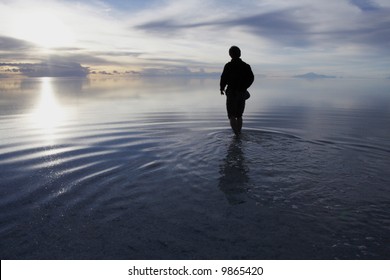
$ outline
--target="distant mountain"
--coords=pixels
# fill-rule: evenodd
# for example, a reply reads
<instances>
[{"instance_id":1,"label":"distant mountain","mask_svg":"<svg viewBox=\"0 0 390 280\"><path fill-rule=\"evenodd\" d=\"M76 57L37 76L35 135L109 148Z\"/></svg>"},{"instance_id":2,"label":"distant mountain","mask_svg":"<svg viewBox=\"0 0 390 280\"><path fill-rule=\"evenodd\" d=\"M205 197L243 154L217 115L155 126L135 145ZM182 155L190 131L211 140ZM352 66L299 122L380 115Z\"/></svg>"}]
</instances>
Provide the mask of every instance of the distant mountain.
<instances>
[{"instance_id":1,"label":"distant mountain","mask_svg":"<svg viewBox=\"0 0 390 280\"><path fill-rule=\"evenodd\" d=\"M313 72L309 72L311 73L307 73L302 75L296 75L292 77L297 78L314 79L331 78L336 78L336 76L331 76L318 74Z\"/></svg>"}]
</instances>

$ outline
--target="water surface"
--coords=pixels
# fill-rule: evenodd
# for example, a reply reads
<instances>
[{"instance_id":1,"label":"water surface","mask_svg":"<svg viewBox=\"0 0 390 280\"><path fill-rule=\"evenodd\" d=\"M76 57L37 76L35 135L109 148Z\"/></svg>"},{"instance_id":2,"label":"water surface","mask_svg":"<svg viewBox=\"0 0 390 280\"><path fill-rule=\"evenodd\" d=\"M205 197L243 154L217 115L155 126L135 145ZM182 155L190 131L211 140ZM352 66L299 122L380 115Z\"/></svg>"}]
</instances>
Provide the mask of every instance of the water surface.
<instances>
[{"instance_id":1,"label":"water surface","mask_svg":"<svg viewBox=\"0 0 390 280\"><path fill-rule=\"evenodd\" d=\"M389 180L390 160L390 100L388 80L343 80L256 79L245 111L243 135L237 139L228 127L223 96L219 95L218 79L135 78L131 79L44 79L0 80L0 254L2 259L389 259L390 205Z\"/></svg>"}]
</instances>

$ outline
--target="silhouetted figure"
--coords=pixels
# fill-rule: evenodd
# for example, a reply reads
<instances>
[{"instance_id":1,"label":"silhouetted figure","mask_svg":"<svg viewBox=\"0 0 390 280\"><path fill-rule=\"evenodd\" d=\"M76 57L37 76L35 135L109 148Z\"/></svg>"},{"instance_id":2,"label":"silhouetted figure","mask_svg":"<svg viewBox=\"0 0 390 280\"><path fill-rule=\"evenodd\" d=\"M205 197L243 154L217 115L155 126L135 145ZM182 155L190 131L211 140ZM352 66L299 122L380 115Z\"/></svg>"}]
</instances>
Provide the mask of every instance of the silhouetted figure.
<instances>
[{"instance_id":1,"label":"silhouetted figure","mask_svg":"<svg viewBox=\"0 0 390 280\"><path fill-rule=\"evenodd\" d=\"M240 135L243 121L242 117L245 107L245 94L247 90L252 84L254 80L254 76L250 66L241 60L241 50L236 46L232 46L229 50L229 54L232 60L225 65L220 82L220 89L221 95L226 94L227 98L226 104L228 117L230 121L230 124L234 132L237 136ZM225 92L226 85L227 87Z\"/></svg>"}]
</instances>

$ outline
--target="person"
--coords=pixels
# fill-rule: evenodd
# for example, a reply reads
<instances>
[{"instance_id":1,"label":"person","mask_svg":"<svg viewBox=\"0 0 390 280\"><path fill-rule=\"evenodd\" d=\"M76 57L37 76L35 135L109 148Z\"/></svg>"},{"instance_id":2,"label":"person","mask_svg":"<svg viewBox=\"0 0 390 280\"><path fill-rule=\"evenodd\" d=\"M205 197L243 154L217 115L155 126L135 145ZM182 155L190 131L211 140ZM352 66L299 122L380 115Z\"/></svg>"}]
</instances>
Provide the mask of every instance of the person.
<instances>
[{"instance_id":1,"label":"person","mask_svg":"<svg viewBox=\"0 0 390 280\"><path fill-rule=\"evenodd\" d=\"M242 117L245 107L245 94L254 81L254 75L251 69L250 65L241 60L241 50L236 46L232 46L229 50L229 54L232 60L224 66L220 81L220 91L221 95L226 94L226 104L227 112L231 127L234 133L239 136L241 132L243 121Z\"/></svg>"}]
</instances>

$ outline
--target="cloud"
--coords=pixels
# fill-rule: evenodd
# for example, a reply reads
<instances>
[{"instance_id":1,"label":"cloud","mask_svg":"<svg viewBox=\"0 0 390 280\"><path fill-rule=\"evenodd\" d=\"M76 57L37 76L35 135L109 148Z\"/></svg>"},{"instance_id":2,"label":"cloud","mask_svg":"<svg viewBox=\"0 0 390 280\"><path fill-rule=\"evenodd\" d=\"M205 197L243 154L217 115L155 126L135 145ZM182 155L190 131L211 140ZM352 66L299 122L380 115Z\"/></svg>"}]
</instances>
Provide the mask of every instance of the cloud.
<instances>
[{"instance_id":1,"label":"cloud","mask_svg":"<svg viewBox=\"0 0 390 280\"><path fill-rule=\"evenodd\" d=\"M88 68L81 65L110 65L114 64L100 57L85 53L83 49L77 48L59 48L55 50L55 54L50 55L42 49L34 44L27 41L5 36L0 36L0 51L1 57L0 66L4 72L20 73L23 75L30 77L42 77L46 76L51 77L67 77L72 76L85 77L89 72ZM22 61L36 61L33 63L25 63ZM6 75L2 74L2 78Z\"/></svg>"},{"instance_id":2,"label":"cloud","mask_svg":"<svg viewBox=\"0 0 390 280\"><path fill-rule=\"evenodd\" d=\"M238 17L230 19L222 19L210 21L187 23L180 23L172 19L165 19L144 23L135 27L138 29L157 34L161 34L161 36L170 36L175 33L192 29L204 27L210 27L221 30L239 27L244 27L248 28L248 31L260 37L264 37L286 45L291 45L298 46L307 45L308 41L306 34L308 33L308 29L294 14L294 10L283 10L266 13L262 13L244 17Z\"/></svg>"},{"instance_id":3,"label":"cloud","mask_svg":"<svg viewBox=\"0 0 390 280\"><path fill-rule=\"evenodd\" d=\"M88 75L89 71L88 67L83 67L78 63L74 63L70 62L65 64L64 63L60 64L46 63L34 64L26 66L20 68L21 73L29 77L84 77Z\"/></svg>"},{"instance_id":4,"label":"cloud","mask_svg":"<svg viewBox=\"0 0 390 280\"><path fill-rule=\"evenodd\" d=\"M0 36L0 59L5 60L17 61L20 60L30 60L31 58L31 54L35 53L37 51L34 44L30 43L30 42L10 37L6 36Z\"/></svg>"},{"instance_id":5,"label":"cloud","mask_svg":"<svg viewBox=\"0 0 390 280\"><path fill-rule=\"evenodd\" d=\"M148 64L149 66L168 65L172 66L173 65L177 67L190 66L188 65L195 67L205 67L209 64L207 62L203 62L198 60L188 59L182 58L184 59L179 58L175 59L174 58L160 57L155 57L151 58L144 58L145 64Z\"/></svg>"},{"instance_id":6,"label":"cloud","mask_svg":"<svg viewBox=\"0 0 390 280\"><path fill-rule=\"evenodd\" d=\"M243 18L228 21L224 24L231 27L240 26L248 27L249 31L260 37L264 37L271 40L287 46L307 46L309 43L309 27L300 21L294 13L294 9L290 10L285 10L259 14Z\"/></svg>"},{"instance_id":7,"label":"cloud","mask_svg":"<svg viewBox=\"0 0 390 280\"><path fill-rule=\"evenodd\" d=\"M146 68L141 71L136 73L137 75L146 76L174 76L179 77L177 76L186 77L211 77L220 76L220 73L212 72L205 72L203 68L201 68L197 71L194 71L184 66L168 66L170 67L150 68Z\"/></svg>"},{"instance_id":8,"label":"cloud","mask_svg":"<svg viewBox=\"0 0 390 280\"><path fill-rule=\"evenodd\" d=\"M207 26L213 26L220 25L220 23L218 22L209 22L187 23L180 23L173 19L163 19L140 24L142 25L135 26L135 28L149 32L159 34L162 36L168 36L172 33L176 33L183 30L188 29Z\"/></svg>"},{"instance_id":9,"label":"cloud","mask_svg":"<svg viewBox=\"0 0 390 280\"><path fill-rule=\"evenodd\" d=\"M115 69L137 71L147 68L169 73L177 71L165 70L170 67L185 67L192 69L203 67L207 72L219 70L228 58L227 50L230 45L237 44L242 48L244 58L257 73L267 73L267 71L281 71L289 75L301 71L312 71L307 67L314 67L320 71L344 72L379 73L390 67L390 3L386 0L309 1L305 0L251 0L235 1L199 0L125 1L109 0L67 1L61 0L43 1L13 0L15 1L0 1L0 55L2 62L34 62L38 64L49 63L49 57L78 64L82 67L90 66L96 71ZM72 34L73 43L46 50L27 41L38 42L45 34L44 29L36 34L27 34L26 30L36 31L27 19L43 13L53 14Z\"/></svg>"},{"instance_id":10,"label":"cloud","mask_svg":"<svg viewBox=\"0 0 390 280\"><path fill-rule=\"evenodd\" d=\"M71 77L69 76L85 77L89 72L89 68L81 65L97 65L112 64L101 58L81 53L74 53L75 48L65 51L57 51L55 55L49 55L39 49L38 47L31 43L23 40L16 39L11 37L1 36L0 39L0 52L2 61L0 61L0 68L3 70L2 77L9 76L3 73L19 73L28 77ZM36 61L27 63L22 61Z\"/></svg>"},{"instance_id":11,"label":"cloud","mask_svg":"<svg viewBox=\"0 0 390 280\"><path fill-rule=\"evenodd\" d=\"M359 8L360 10L364 12L375 11L380 9L380 6L374 2L369 0L350 0L350 3L355 6Z\"/></svg>"},{"instance_id":12,"label":"cloud","mask_svg":"<svg viewBox=\"0 0 390 280\"><path fill-rule=\"evenodd\" d=\"M246 32L253 34L260 38L264 38L284 47L296 47L305 48L325 43L332 44L352 43L381 48L387 48L390 41L390 9L383 8L371 1L363 0L352 0L349 2L361 10L373 12L355 15L352 10L342 7L342 13L336 11L332 12L333 6L317 7L308 5L307 7L301 6L291 7L244 16L228 16L208 21L200 21L196 18L190 18L185 20L169 17L145 22L135 26L135 28L154 35L164 37L178 37L193 32L201 36L211 30L220 30L226 34L230 30L242 26Z\"/></svg>"},{"instance_id":13,"label":"cloud","mask_svg":"<svg viewBox=\"0 0 390 280\"><path fill-rule=\"evenodd\" d=\"M0 51L4 52L13 51L20 51L29 50L33 49L34 45L26 41L17 39L15 38L4 36L0 36Z\"/></svg>"},{"instance_id":14,"label":"cloud","mask_svg":"<svg viewBox=\"0 0 390 280\"><path fill-rule=\"evenodd\" d=\"M148 76L184 76L191 75L192 72L186 67L167 67L163 68L148 68L144 69L141 73L141 75Z\"/></svg>"},{"instance_id":15,"label":"cloud","mask_svg":"<svg viewBox=\"0 0 390 280\"><path fill-rule=\"evenodd\" d=\"M99 51L91 52L92 55L100 56L123 57L127 57L131 56L133 57L137 57L143 54L143 52L139 52L127 51L117 50L119 51Z\"/></svg>"},{"instance_id":16,"label":"cloud","mask_svg":"<svg viewBox=\"0 0 390 280\"><path fill-rule=\"evenodd\" d=\"M73 63L77 63L85 65L111 65L115 64L103 58L94 55L87 52L87 53L81 52L83 53L69 53L63 52L65 53L59 53L55 55L49 56L47 59L47 56L42 58L42 60L50 62L54 61L54 62L62 64Z\"/></svg>"},{"instance_id":17,"label":"cloud","mask_svg":"<svg viewBox=\"0 0 390 280\"><path fill-rule=\"evenodd\" d=\"M355 48L361 48L367 51L367 47L372 48L372 51L379 50L390 55L390 9L386 8L376 8L374 9L370 9L370 13L366 12L356 15L352 14L344 20L339 20L338 25L336 26L329 26L318 32L313 32L313 37L316 36L316 41L321 44L339 46L355 46ZM367 53L362 53L362 55L367 55ZM367 11L367 6L364 10Z\"/></svg>"},{"instance_id":18,"label":"cloud","mask_svg":"<svg viewBox=\"0 0 390 280\"><path fill-rule=\"evenodd\" d=\"M46 62L38 63L0 63L0 67L12 67L12 72L19 72L24 75L28 77L86 77L89 73L89 68L83 67L78 63L70 62L59 61L55 61L51 60Z\"/></svg>"}]
</instances>

